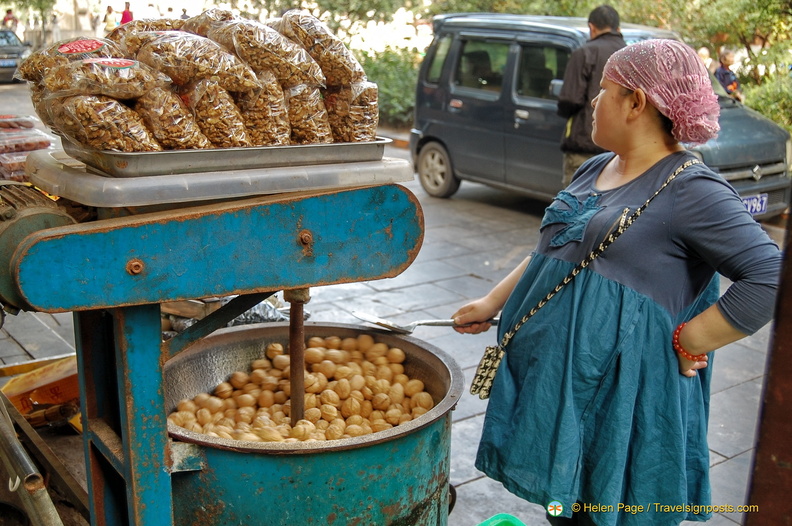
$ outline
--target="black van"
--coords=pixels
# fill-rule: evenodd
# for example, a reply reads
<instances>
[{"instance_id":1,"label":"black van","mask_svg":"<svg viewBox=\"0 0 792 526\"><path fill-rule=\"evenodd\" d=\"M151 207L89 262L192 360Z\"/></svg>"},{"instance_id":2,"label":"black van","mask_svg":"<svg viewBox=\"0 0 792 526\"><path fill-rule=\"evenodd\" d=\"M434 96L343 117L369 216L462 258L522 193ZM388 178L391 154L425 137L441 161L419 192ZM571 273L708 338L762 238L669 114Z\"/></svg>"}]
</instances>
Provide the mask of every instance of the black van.
<instances>
[{"instance_id":1,"label":"black van","mask_svg":"<svg viewBox=\"0 0 792 526\"><path fill-rule=\"evenodd\" d=\"M438 15L434 20L434 37L420 70L416 96L415 122L410 137L411 154L422 186L431 196L448 197L455 193L462 180L470 180L549 201L562 189L562 153L559 146L566 120L556 114L557 99L567 61L572 51L585 43L589 36L587 19L482 13ZM792 159L792 144L788 131L729 97L713 77L713 86L721 101L720 133L717 138L691 149L712 169L733 185L755 218L764 219L782 213L790 204L790 163ZM621 30L627 43L653 38L680 38L675 33L645 26L622 24Z\"/></svg>"}]
</instances>

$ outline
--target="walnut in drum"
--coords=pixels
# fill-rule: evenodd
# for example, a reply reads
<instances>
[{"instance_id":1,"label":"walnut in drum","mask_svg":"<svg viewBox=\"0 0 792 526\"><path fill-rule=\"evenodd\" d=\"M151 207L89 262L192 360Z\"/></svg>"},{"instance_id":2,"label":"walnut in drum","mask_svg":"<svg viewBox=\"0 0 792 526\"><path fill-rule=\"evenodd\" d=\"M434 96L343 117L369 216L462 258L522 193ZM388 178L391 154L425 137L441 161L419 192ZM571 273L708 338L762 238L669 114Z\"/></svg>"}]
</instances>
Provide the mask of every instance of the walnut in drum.
<instances>
[{"instance_id":1,"label":"walnut in drum","mask_svg":"<svg viewBox=\"0 0 792 526\"><path fill-rule=\"evenodd\" d=\"M375 140L379 117L378 106L378 88L376 84L366 81L343 87L325 90L323 94L333 137L335 142L367 142Z\"/></svg>"},{"instance_id":2,"label":"walnut in drum","mask_svg":"<svg viewBox=\"0 0 792 526\"><path fill-rule=\"evenodd\" d=\"M256 73L270 69L284 88L302 84L317 86L325 86L325 78L319 66L304 49L265 24L249 20L239 20L219 22L212 26L207 36L238 56L253 68Z\"/></svg>"},{"instance_id":3,"label":"walnut in drum","mask_svg":"<svg viewBox=\"0 0 792 526\"><path fill-rule=\"evenodd\" d=\"M184 85L205 78L214 78L226 91L241 92L257 89L260 85L253 70L234 55L226 51L217 43L205 37L181 31L171 32L159 33L159 37L144 44L138 51L137 59L142 62L169 76L176 85Z\"/></svg>"},{"instance_id":4,"label":"walnut in drum","mask_svg":"<svg viewBox=\"0 0 792 526\"><path fill-rule=\"evenodd\" d=\"M59 109L53 115L56 127L71 140L85 147L101 150L110 150L128 152L161 151L162 148L151 135L138 114L117 100L102 95L94 96L77 95L63 99Z\"/></svg>"},{"instance_id":5,"label":"walnut in drum","mask_svg":"<svg viewBox=\"0 0 792 526\"><path fill-rule=\"evenodd\" d=\"M213 8L205 11L202 13L188 19L183 22L181 29L202 36L207 36L211 28L219 22L238 20L239 18L230 11L217 8Z\"/></svg>"},{"instance_id":6,"label":"walnut in drum","mask_svg":"<svg viewBox=\"0 0 792 526\"><path fill-rule=\"evenodd\" d=\"M106 39L96 38L77 37L72 39L61 41L47 48L33 53L19 65L16 75L25 80L39 83L51 68L77 60L99 57L110 58L124 58L124 54L120 47L114 42Z\"/></svg>"},{"instance_id":7,"label":"walnut in drum","mask_svg":"<svg viewBox=\"0 0 792 526\"><path fill-rule=\"evenodd\" d=\"M201 131L193 116L181 99L169 89L161 88L155 88L135 102L134 109L142 118L147 127L159 143L166 149L203 149L212 148L212 144L209 140Z\"/></svg>"},{"instance_id":8,"label":"walnut in drum","mask_svg":"<svg viewBox=\"0 0 792 526\"><path fill-rule=\"evenodd\" d=\"M242 113L244 123L252 146L288 145L290 143L291 127L283 90L271 72L265 71L258 75L262 88L235 95L235 100Z\"/></svg>"},{"instance_id":9,"label":"walnut in drum","mask_svg":"<svg viewBox=\"0 0 792 526\"><path fill-rule=\"evenodd\" d=\"M169 85L170 78L145 64L129 59L105 58L90 58L54 67L44 78L42 83L51 98L79 95L104 95L117 99L134 99L142 96L152 89Z\"/></svg>"},{"instance_id":10,"label":"walnut in drum","mask_svg":"<svg viewBox=\"0 0 792 526\"><path fill-rule=\"evenodd\" d=\"M296 144L306 144L333 143L333 138L326 109L323 102L319 88L307 85L300 85L285 90L291 131L291 143Z\"/></svg>"},{"instance_id":11,"label":"walnut in drum","mask_svg":"<svg viewBox=\"0 0 792 526\"><path fill-rule=\"evenodd\" d=\"M214 147L223 148L242 147L251 146L241 113L228 92L213 80L205 79L192 84L179 92L182 99L191 110L199 127Z\"/></svg>"},{"instance_id":12,"label":"walnut in drum","mask_svg":"<svg viewBox=\"0 0 792 526\"><path fill-rule=\"evenodd\" d=\"M327 86L338 86L347 85L366 80L366 76L363 68L351 52L338 37L333 34L325 24L309 13L295 9L287 11L272 27L291 40L301 45L318 64L325 76Z\"/></svg>"}]
</instances>

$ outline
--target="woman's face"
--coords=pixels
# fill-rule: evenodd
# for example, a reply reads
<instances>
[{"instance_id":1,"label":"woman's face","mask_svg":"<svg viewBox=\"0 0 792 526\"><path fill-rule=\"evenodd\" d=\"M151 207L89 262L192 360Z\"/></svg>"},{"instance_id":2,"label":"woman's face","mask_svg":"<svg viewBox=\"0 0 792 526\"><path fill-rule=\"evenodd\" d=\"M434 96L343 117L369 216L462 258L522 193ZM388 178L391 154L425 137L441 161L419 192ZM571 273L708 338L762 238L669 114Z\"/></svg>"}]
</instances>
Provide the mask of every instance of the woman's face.
<instances>
[{"instance_id":1,"label":"woman's face","mask_svg":"<svg viewBox=\"0 0 792 526\"><path fill-rule=\"evenodd\" d=\"M599 94L592 100L593 114L592 140L596 144L605 149L613 151L621 139L626 121L626 112L629 108L629 100L623 87L609 80L603 78Z\"/></svg>"}]
</instances>

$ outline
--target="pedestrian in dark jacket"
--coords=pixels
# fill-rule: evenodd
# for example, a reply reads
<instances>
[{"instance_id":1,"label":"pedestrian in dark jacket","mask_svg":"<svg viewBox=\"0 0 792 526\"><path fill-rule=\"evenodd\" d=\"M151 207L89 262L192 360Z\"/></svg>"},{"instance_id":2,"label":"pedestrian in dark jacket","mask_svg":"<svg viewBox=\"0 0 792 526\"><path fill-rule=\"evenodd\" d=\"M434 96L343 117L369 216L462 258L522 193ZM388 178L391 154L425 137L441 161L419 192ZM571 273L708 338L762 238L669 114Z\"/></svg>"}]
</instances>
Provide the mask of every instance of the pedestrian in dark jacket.
<instances>
[{"instance_id":1,"label":"pedestrian in dark jacket","mask_svg":"<svg viewBox=\"0 0 792 526\"><path fill-rule=\"evenodd\" d=\"M618 12L609 5L601 5L591 12L588 19L590 34L590 40L571 54L564 76L564 83L558 100L558 114L568 119L561 145L564 156L564 172L563 185L567 186L576 170L586 159L605 151L593 143L591 136L593 110L590 102L599 94L603 70L608 58L616 51L627 46L620 32L620 20Z\"/></svg>"}]
</instances>

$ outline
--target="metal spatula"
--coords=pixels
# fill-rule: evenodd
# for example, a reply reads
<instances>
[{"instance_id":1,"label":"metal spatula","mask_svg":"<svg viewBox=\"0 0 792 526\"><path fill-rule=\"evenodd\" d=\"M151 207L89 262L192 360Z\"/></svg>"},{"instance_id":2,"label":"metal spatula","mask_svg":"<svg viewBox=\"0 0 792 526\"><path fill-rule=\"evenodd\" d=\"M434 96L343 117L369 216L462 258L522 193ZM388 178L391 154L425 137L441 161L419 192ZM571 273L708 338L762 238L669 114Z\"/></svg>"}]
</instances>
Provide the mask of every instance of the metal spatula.
<instances>
[{"instance_id":1,"label":"metal spatula","mask_svg":"<svg viewBox=\"0 0 792 526\"><path fill-rule=\"evenodd\" d=\"M410 334L419 326L445 326L452 327L456 325L452 319L419 320L403 325L399 325L391 321L383 319L367 313L352 310L351 314L359 319L370 323L375 324L395 332L403 334ZM493 325L497 325L499 319L495 318L488 321Z\"/></svg>"}]
</instances>

